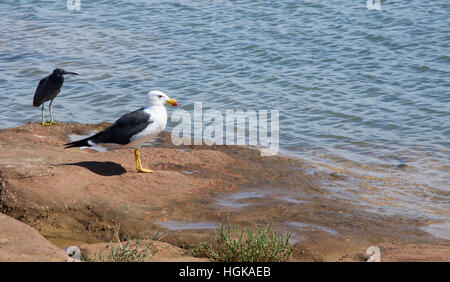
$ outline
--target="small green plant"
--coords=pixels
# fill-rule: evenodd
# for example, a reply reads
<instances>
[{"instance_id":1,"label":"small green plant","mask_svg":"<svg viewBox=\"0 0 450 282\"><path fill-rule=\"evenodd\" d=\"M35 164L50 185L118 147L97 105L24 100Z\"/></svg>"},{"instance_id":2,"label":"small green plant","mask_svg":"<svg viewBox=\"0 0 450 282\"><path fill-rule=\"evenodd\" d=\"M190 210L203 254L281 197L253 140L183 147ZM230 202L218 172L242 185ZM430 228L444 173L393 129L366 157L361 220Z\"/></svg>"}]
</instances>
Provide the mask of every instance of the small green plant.
<instances>
[{"instance_id":1,"label":"small green plant","mask_svg":"<svg viewBox=\"0 0 450 282\"><path fill-rule=\"evenodd\" d=\"M186 252L187 254L199 257L206 257L215 261L228 262L278 262L287 261L292 251L289 244L290 234L278 236L272 229L270 225L266 228L259 229L259 228L254 229L240 230L238 226L234 237L230 223L226 225L221 225L219 230L214 230L216 243L214 246L207 242L203 242L195 246L191 246Z\"/></svg>"},{"instance_id":2,"label":"small green plant","mask_svg":"<svg viewBox=\"0 0 450 282\"><path fill-rule=\"evenodd\" d=\"M184 252L185 255L204 258L211 258L212 260L212 254L214 251L212 248L211 244L209 242L205 241L206 242L200 242L199 244L195 245L191 245L187 246Z\"/></svg>"},{"instance_id":3,"label":"small green plant","mask_svg":"<svg viewBox=\"0 0 450 282\"><path fill-rule=\"evenodd\" d=\"M155 254L157 250L152 244L151 240L142 240L141 238L137 238L135 241L131 241L129 237L126 237L126 242L120 243L115 247L111 245L107 244L106 247L109 250L107 254L103 254L101 250L93 259L90 259L90 261L103 262L144 262L149 260Z\"/></svg>"},{"instance_id":4,"label":"small green plant","mask_svg":"<svg viewBox=\"0 0 450 282\"><path fill-rule=\"evenodd\" d=\"M108 250L108 254L103 254L101 250L100 252L95 254L94 258L88 258L88 261L93 262L144 262L149 260L157 252L157 248L155 248L152 241L156 237L143 239L139 237L136 240L132 241L129 236L125 236L125 242L121 242L119 234L120 225L116 224L114 227L114 234L118 242L118 246L114 247L113 245L107 244L106 247Z\"/></svg>"}]
</instances>

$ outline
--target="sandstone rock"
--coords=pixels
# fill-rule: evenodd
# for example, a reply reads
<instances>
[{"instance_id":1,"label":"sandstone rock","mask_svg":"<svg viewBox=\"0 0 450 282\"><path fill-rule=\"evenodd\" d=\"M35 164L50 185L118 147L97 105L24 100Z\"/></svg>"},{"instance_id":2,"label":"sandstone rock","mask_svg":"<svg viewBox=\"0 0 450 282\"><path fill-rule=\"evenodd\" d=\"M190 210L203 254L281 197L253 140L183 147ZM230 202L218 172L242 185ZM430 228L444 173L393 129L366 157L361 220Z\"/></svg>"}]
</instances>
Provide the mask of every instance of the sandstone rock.
<instances>
[{"instance_id":1,"label":"sandstone rock","mask_svg":"<svg viewBox=\"0 0 450 282\"><path fill-rule=\"evenodd\" d=\"M65 252L58 248L47 240L35 230L29 226L10 217L0 213L0 262L35 262L39 261L62 262L67 261L68 257Z\"/></svg>"},{"instance_id":2,"label":"sandstone rock","mask_svg":"<svg viewBox=\"0 0 450 282\"><path fill-rule=\"evenodd\" d=\"M450 250L448 245L440 245L418 244L391 244L385 243L380 245L381 253L381 261L384 262L450 262Z\"/></svg>"},{"instance_id":3,"label":"sandstone rock","mask_svg":"<svg viewBox=\"0 0 450 282\"><path fill-rule=\"evenodd\" d=\"M69 142L69 135L86 135L103 128L109 124L63 124L42 128L39 123L30 123L18 127L0 130L0 211L29 225L58 247L63 248L73 245L82 246L89 250L89 245L115 241L116 225L120 225L120 235L126 235L136 238L141 235L164 234L161 244L171 243L167 250L214 239L213 228L226 223L229 216L232 224L245 228L267 227L270 223L276 232L292 234L291 242L294 246L292 260L313 261L365 261L364 253L368 246L376 244L381 247L388 241L397 245L420 244L424 248L433 249L437 246L444 251L440 257L450 261L450 245L448 241L437 239L420 229L420 223L416 220L370 212L357 204L333 196L333 191L321 189L320 181L343 181L342 177L332 177L327 174L307 174L305 170L310 169L310 165L302 160L285 157L261 157L257 150L235 146L172 146L169 133L163 133L152 145L141 147L141 158L144 166L155 171L150 174L136 173L133 150L109 144L107 153L88 149L64 149L64 143ZM167 255L163 250L154 258L160 260L179 260L192 259L181 255L177 250ZM405 252L409 257L390 257L388 252L385 259L408 260L419 255ZM44 260L48 259L35 253L26 259ZM0 236L0 246L12 238Z\"/></svg>"}]
</instances>

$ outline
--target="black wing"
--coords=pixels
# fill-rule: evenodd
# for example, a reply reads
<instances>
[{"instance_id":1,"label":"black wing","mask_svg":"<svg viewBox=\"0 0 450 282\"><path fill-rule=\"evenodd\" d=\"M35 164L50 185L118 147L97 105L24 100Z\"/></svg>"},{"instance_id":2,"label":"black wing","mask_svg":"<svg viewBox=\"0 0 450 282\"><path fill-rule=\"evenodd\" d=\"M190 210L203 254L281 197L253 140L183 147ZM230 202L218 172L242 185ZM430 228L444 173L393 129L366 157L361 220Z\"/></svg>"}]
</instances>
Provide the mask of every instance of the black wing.
<instances>
[{"instance_id":1,"label":"black wing","mask_svg":"<svg viewBox=\"0 0 450 282\"><path fill-rule=\"evenodd\" d=\"M48 92L49 92L48 85L49 77L44 77L46 78L41 79L36 89L33 101L33 106L37 106L36 107L40 105L44 102Z\"/></svg>"},{"instance_id":2,"label":"black wing","mask_svg":"<svg viewBox=\"0 0 450 282\"><path fill-rule=\"evenodd\" d=\"M151 120L151 115L145 112L143 108L127 114L123 116L119 119L112 125L104 130L92 136L85 139L65 144L66 148L88 146L92 146L92 143L98 144L101 143L113 143L125 145L129 143L131 138L142 131L150 124L154 121ZM90 144L87 142L89 141L93 142Z\"/></svg>"},{"instance_id":3,"label":"black wing","mask_svg":"<svg viewBox=\"0 0 450 282\"><path fill-rule=\"evenodd\" d=\"M33 101L33 106L38 106L47 101L52 100L58 95L60 91L64 81L64 77L60 77L51 75L46 77L40 81L37 88L36 89L35 95Z\"/></svg>"}]
</instances>

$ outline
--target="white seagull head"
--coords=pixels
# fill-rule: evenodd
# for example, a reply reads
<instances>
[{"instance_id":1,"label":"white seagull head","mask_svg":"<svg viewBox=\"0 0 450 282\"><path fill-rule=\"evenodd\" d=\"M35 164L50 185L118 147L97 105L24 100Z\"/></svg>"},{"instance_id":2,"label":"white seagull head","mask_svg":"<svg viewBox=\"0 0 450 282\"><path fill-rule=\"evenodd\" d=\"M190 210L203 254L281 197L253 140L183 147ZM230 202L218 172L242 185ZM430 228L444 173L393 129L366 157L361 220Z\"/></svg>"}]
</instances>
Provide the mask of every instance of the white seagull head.
<instances>
[{"instance_id":1,"label":"white seagull head","mask_svg":"<svg viewBox=\"0 0 450 282\"><path fill-rule=\"evenodd\" d=\"M164 92L156 90L153 90L148 93L146 100L146 108L148 108L152 106L164 106L164 104L167 104L171 106L177 106L178 104L176 100L172 99L165 94Z\"/></svg>"}]
</instances>

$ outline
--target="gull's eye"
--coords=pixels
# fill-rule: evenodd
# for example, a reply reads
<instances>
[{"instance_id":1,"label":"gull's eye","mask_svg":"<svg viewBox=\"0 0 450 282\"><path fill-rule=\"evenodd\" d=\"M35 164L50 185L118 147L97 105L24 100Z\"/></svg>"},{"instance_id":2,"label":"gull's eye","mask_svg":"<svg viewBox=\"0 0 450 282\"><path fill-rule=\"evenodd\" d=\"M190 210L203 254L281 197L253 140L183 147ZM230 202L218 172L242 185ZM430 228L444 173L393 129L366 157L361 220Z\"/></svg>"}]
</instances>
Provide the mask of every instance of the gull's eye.
<instances>
[{"instance_id":1,"label":"gull's eye","mask_svg":"<svg viewBox=\"0 0 450 282\"><path fill-rule=\"evenodd\" d=\"M164 96L160 95L157 97L161 98Z\"/></svg>"}]
</instances>

